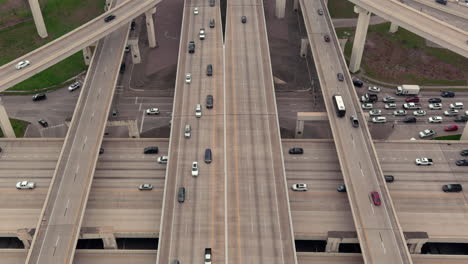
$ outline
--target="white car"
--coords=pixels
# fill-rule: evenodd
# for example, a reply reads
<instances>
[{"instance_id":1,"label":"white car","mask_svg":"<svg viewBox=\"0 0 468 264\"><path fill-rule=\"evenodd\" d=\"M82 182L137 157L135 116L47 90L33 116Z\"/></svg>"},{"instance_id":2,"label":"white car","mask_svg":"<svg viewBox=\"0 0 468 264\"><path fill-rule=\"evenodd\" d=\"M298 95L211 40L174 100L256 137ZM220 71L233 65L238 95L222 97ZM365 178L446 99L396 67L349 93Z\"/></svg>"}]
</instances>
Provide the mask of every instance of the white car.
<instances>
[{"instance_id":1,"label":"white car","mask_svg":"<svg viewBox=\"0 0 468 264\"><path fill-rule=\"evenodd\" d=\"M203 28L201 28L199 32L199 38L200 40L204 40L205 38L205 29Z\"/></svg>"},{"instance_id":2,"label":"white car","mask_svg":"<svg viewBox=\"0 0 468 264\"><path fill-rule=\"evenodd\" d=\"M442 104L440 103L432 103L434 104L429 104L429 109L434 110L438 110L442 109Z\"/></svg>"},{"instance_id":3,"label":"white car","mask_svg":"<svg viewBox=\"0 0 468 264\"><path fill-rule=\"evenodd\" d=\"M403 110L397 110L393 112L393 115L396 116L405 116L407 113L407 111Z\"/></svg>"},{"instance_id":4,"label":"white car","mask_svg":"<svg viewBox=\"0 0 468 264\"><path fill-rule=\"evenodd\" d=\"M441 116L432 116L430 117L429 117L428 121L431 123L441 123L443 119Z\"/></svg>"},{"instance_id":5,"label":"white car","mask_svg":"<svg viewBox=\"0 0 468 264\"><path fill-rule=\"evenodd\" d=\"M426 111L422 110L416 110L418 111L414 111L413 114L416 116L425 116L426 115Z\"/></svg>"},{"instance_id":6,"label":"white car","mask_svg":"<svg viewBox=\"0 0 468 264\"><path fill-rule=\"evenodd\" d=\"M430 158L422 157L424 158L419 158L415 159L415 161L416 165L421 166L428 166L433 165L433 160Z\"/></svg>"},{"instance_id":7,"label":"white car","mask_svg":"<svg viewBox=\"0 0 468 264\"><path fill-rule=\"evenodd\" d=\"M373 104L371 103L366 103L362 104L362 109L367 110L369 110L373 108Z\"/></svg>"},{"instance_id":8,"label":"white car","mask_svg":"<svg viewBox=\"0 0 468 264\"><path fill-rule=\"evenodd\" d=\"M307 184L303 183L296 183L298 184L293 184L291 187L293 191L307 191L308 189Z\"/></svg>"},{"instance_id":9,"label":"white car","mask_svg":"<svg viewBox=\"0 0 468 264\"><path fill-rule=\"evenodd\" d=\"M403 104L403 108L406 109L412 110L416 110L421 108L421 106L414 103L415 102L409 102L411 103L407 103Z\"/></svg>"},{"instance_id":10,"label":"white car","mask_svg":"<svg viewBox=\"0 0 468 264\"><path fill-rule=\"evenodd\" d=\"M199 10L198 7L195 7L193 11L194 15L198 15L199 14Z\"/></svg>"},{"instance_id":11,"label":"white car","mask_svg":"<svg viewBox=\"0 0 468 264\"><path fill-rule=\"evenodd\" d=\"M146 110L146 114L149 115L156 115L160 114L160 112L158 108L150 108Z\"/></svg>"},{"instance_id":12,"label":"white car","mask_svg":"<svg viewBox=\"0 0 468 264\"><path fill-rule=\"evenodd\" d=\"M424 130L420 132L419 131L419 136L420 138L424 138L432 136L436 134L434 130L429 129L425 129L427 130Z\"/></svg>"},{"instance_id":13,"label":"white car","mask_svg":"<svg viewBox=\"0 0 468 264\"><path fill-rule=\"evenodd\" d=\"M385 109L396 109L396 104L394 103L389 103L385 104Z\"/></svg>"},{"instance_id":14,"label":"white car","mask_svg":"<svg viewBox=\"0 0 468 264\"><path fill-rule=\"evenodd\" d=\"M81 83L79 82L75 82L71 84L68 88L68 89L70 92L75 90L81 87Z\"/></svg>"},{"instance_id":15,"label":"white car","mask_svg":"<svg viewBox=\"0 0 468 264\"><path fill-rule=\"evenodd\" d=\"M190 84L191 82L191 74L189 73L187 73L185 77L185 82L186 84Z\"/></svg>"},{"instance_id":16,"label":"white car","mask_svg":"<svg viewBox=\"0 0 468 264\"><path fill-rule=\"evenodd\" d=\"M198 177L199 173L198 162L194 161L192 164L192 168L191 172L192 176L196 177L197 175Z\"/></svg>"},{"instance_id":17,"label":"white car","mask_svg":"<svg viewBox=\"0 0 468 264\"><path fill-rule=\"evenodd\" d=\"M168 160L168 156L161 156L157 158L157 162L161 164L167 164Z\"/></svg>"},{"instance_id":18,"label":"white car","mask_svg":"<svg viewBox=\"0 0 468 264\"><path fill-rule=\"evenodd\" d=\"M444 111L444 115L447 116L454 116L459 114L459 110L453 109L449 110Z\"/></svg>"},{"instance_id":19,"label":"white car","mask_svg":"<svg viewBox=\"0 0 468 264\"><path fill-rule=\"evenodd\" d=\"M369 111L369 115L372 116L380 116L382 112L382 111L378 109L374 109L374 110Z\"/></svg>"},{"instance_id":20,"label":"white car","mask_svg":"<svg viewBox=\"0 0 468 264\"><path fill-rule=\"evenodd\" d=\"M139 188L137 189L142 190L151 190L153 189L153 185L151 184L146 183L144 184L139 185Z\"/></svg>"},{"instance_id":21,"label":"white car","mask_svg":"<svg viewBox=\"0 0 468 264\"><path fill-rule=\"evenodd\" d=\"M391 96L386 96L383 98L383 102L388 103L393 103L397 100L393 97Z\"/></svg>"},{"instance_id":22,"label":"white car","mask_svg":"<svg viewBox=\"0 0 468 264\"><path fill-rule=\"evenodd\" d=\"M18 71L19 70L26 67L30 65L30 62L27 60L23 60L25 61L21 61L15 65L15 67Z\"/></svg>"},{"instance_id":23,"label":"white car","mask_svg":"<svg viewBox=\"0 0 468 264\"><path fill-rule=\"evenodd\" d=\"M195 115L198 119L199 118L202 116L202 109L201 104L197 104L195 111Z\"/></svg>"},{"instance_id":24,"label":"white car","mask_svg":"<svg viewBox=\"0 0 468 264\"><path fill-rule=\"evenodd\" d=\"M449 109L463 109L464 105L462 102L456 102L452 104L451 103L449 107L451 108Z\"/></svg>"},{"instance_id":25,"label":"white car","mask_svg":"<svg viewBox=\"0 0 468 264\"><path fill-rule=\"evenodd\" d=\"M377 117L373 117L372 120L373 123L385 123L386 121L386 117L383 117L379 116Z\"/></svg>"},{"instance_id":26,"label":"white car","mask_svg":"<svg viewBox=\"0 0 468 264\"><path fill-rule=\"evenodd\" d=\"M24 181L19 181L21 182L17 182L16 187L18 189L33 189L35 188L35 184L34 182Z\"/></svg>"},{"instance_id":27,"label":"white car","mask_svg":"<svg viewBox=\"0 0 468 264\"><path fill-rule=\"evenodd\" d=\"M373 86L369 86L368 89L369 92L375 92L377 93L381 91L381 88L379 87Z\"/></svg>"}]
</instances>

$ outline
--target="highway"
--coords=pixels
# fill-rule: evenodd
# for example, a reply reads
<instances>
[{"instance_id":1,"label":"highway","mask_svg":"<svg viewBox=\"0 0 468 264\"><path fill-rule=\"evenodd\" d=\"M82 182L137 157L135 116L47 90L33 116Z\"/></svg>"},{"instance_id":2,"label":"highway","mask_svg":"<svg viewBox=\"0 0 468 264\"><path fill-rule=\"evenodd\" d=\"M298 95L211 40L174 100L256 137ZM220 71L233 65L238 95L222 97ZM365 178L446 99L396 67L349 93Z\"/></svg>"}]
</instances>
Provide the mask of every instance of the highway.
<instances>
[{"instance_id":1,"label":"highway","mask_svg":"<svg viewBox=\"0 0 468 264\"><path fill-rule=\"evenodd\" d=\"M347 195L349 200L354 221L365 263L380 263L384 264L407 263L412 263L406 243L390 195L386 186L373 143L363 115L342 53L327 10L323 1L311 1L299 0L309 41L323 94L326 107L343 177L348 190ZM332 95L341 95L346 107L346 117L338 118L332 100ZM380 194L382 202L381 206L374 205L370 195L374 190ZM360 123L360 128L353 128L349 119L351 115L356 115ZM343 73L344 81L340 82L337 78L337 73ZM324 34L330 35L331 42L324 42ZM323 16L318 15L316 10L320 8L325 11Z\"/></svg>"},{"instance_id":2,"label":"highway","mask_svg":"<svg viewBox=\"0 0 468 264\"><path fill-rule=\"evenodd\" d=\"M165 264L177 258L182 263L191 263L202 262L205 248L212 248L213 263L223 263L225 259L225 231L224 174L225 170L224 161L224 93L223 40L219 2L216 0L216 7L210 7L208 1L204 0L185 1L183 15L174 101L171 132L169 147L169 162L167 167L161 219L158 254L156 263ZM191 176L191 166L194 161L198 161L199 171L199 176L195 177ZM185 187L185 199L184 203L179 203L177 197L179 187ZM212 162L208 164L204 162L204 152L209 147L212 152ZM206 109L206 95L213 95L213 109ZM188 42L194 40L196 45L194 54L188 54ZM184 129L186 124L191 125L191 138L184 138ZM195 117L195 109L197 104L202 104L202 114L200 118ZM206 71L208 63L213 65L213 75L208 77ZM206 36L204 40L199 39L199 29L204 27ZM191 84L185 84L185 73L191 73ZM215 19L215 28L210 28L208 22L211 18ZM199 15L194 15L194 7L198 7Z\"/></svg>"},{"instance_id":3,"label":"highway","mask_svg":"<svg viewBox=\"0 0 468 264\"><path fill-rule=\"evenodd\" d=\"M268 42L262 1L237 0L228 2L226 21L225 63L226 71L226 118L225 122L226 144L226 163L227 247L228 263L277 263L288 264L297 263L294 244L282 152ZM246 16L247 23L241 23L241 16Z\"/></svg>"},{"instance_id":4,"label":"highway","mask_svg":"<svg viewBox=\"0 0 468 264\"><path fill-rule=\"evenodd\" d=\"M27 54L0 67L0 91L3 91L55 64L97 41L112 32L127 24L133 19L144 12L157 5L162 0L141 0L137 1L129 0L119 2L122 3L111 11L103 14L61 37ZM24 60L29 60L31 64L27 67L20 70L16 70L15 65L19 62ZM104 23L104 17L112 13L117 17L109 23Z\"/></svg>"},{"instance_id":5,"label":"highway","mask_svg":"<svg viewBox=\"0 0 468 264\"><path fill-rule=\"evenodd\" d=\"M395 0L383 1L361 0L349 0L354 4L363 8L387 20L394 22L400 26L416 34L456 53L468 58L468 32L465 30L460 29L447 23L406 5Z\"/></svg>"},{"instance_id":6,"label":"highway","mask_svg":"<svg viewBox=\"0 0 468 264\"><path fill-rule=\"evenodd\" d=\"M98 43L93 59L82 87L80 96L58 160L57 164L41 214L39 218L35 234L25 263L72 263L74 253L95 170L99 152L119 72L120 65L126 43L129 30L129 24L113 32Z\"/></svg>"}]
</instances>

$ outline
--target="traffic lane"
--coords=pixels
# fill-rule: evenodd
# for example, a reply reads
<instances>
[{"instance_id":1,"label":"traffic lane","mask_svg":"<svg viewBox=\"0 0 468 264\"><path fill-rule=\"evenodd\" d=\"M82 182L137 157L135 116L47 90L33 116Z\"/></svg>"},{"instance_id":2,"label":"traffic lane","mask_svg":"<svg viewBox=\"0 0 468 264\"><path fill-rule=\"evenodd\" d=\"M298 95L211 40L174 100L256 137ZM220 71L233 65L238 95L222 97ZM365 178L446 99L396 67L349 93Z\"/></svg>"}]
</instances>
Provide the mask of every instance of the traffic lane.
<instances>
[{"instance_id":1,"label":"traffic lane","mask_svg":"<svg viewBox=\"0 0 468 264\"><path fill-rule=\"evenodd\" d=\"M459 28L459 29L464 30L467 28L468 24L465 18L449 13L451 12L455 12L458 14L462 13L460 11L464 10L464 7L459 5L459 4L448 1L447 5L443 5L439 4L434 1L431 1L427 3L421 3L418 1L407 0L403 2L409 6L413 8L421 11L447 23ZM435 8L435 5L439 5L439 8Z\"/></svg>"}]
</instances>

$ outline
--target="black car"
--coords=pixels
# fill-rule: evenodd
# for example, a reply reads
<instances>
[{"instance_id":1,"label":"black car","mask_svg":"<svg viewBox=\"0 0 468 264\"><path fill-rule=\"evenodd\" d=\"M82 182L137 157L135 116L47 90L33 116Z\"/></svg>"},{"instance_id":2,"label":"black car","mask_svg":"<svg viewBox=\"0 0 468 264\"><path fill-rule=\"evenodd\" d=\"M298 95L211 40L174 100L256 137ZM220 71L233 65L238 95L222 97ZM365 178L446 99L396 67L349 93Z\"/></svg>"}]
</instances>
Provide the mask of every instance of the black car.
<instances>
[{"instance_id":1,"label":"black car","mask_svg":"<svg viewBox=\"0 0 468 264\"><path fill-rule=\"evenodd\" d=\"M185 189L184 187L180 187L178 191L178 201L179 203L183 203L185 200Z\"/></svg>"},{"instance_id":2,"label":"black car","mask_svg":"<svg viewBox=\"0 0 468 264\"><path fill-rule=\"evenodd\" d=\"M247 21L246 16L242 16L241 19L241 20L242 23L246 23L246 19Z\"/></svg>"},{"instance_id":3,"label":"black car","mask_svg":"<svg viewBox=\"0 0 468 264\"><path fill-rule=\"evenodd\" d=\"M442 91L441 94L442 97L454 97L455 95L455 93L450 91Z\"/></svg>"},{"instance_id":4,"label":"black car","mask_svg":"<svg viewBox=\"0 0 468 264\"><path fill-rule=\"evenodd\" d=\"M460 184L446 184L448 185L443 185L442 190L445 192L458 192L462 191L462 185Z\"/></svg>"},{"instance_id":5,"label":"black car","mask_svg":"<svg viewBox=\"0 0 468 264\"><path fill-rule=\"evenodd\" d=\"M111 14L111 15L106 16L104 19L104 20L106 23L111 21L115 19L116 16Z\"/></svg>"},{"instance_id":6,"label":"black car","mask_svg":"<svg viewBox=\"0 0 468 264\"><path fill-rule=\"evenodd\" d=\"M190 41L188 45L188 52L190 53L194 53L195 51L195 43L194 41Z\"/></svg>"},{"instance_id":7,"label":"black car","mask_svg":"<svg viewBox=\"0 0 468 264\"><path fill-rule=\"evenodd\" d=\"M213 68L212 64L208 64L207 67L207 76L212 76L213 72Z\"/></svg>"},{"instance_id":8,"label":"black car","mask_svg":"<svg viewBox=\"0 0 468 264\"><path fill-rule=\"evenodd\" d=\"M339 186L337 188L338 193L339 192L346 192L346 187L344 184Z\"/></svg>"},{"instance_id":9,"label":"black car","mask_svg":"<svg viewBox=\"0 0 468 264\"><path fill-rule=\"evenodd\" d=\"M432 103L440 103L443 101L439 98L431 98L427 100L429 101L427 102Z\"/></svg>"},{"instance_id":10,"label":"black car","mask_svg":"<svg viewBox=\"0 0 468 264\"><path fill-rule=\"evenodd\" d=\"M103 150L105 149L101 147L99 150L99 154L103 154L105 150Z\"/></svg>"},{"instance_id":11,"label":"black car","mask_svg":"<svg viewBox=\"0 0 468 264\"><path fill-rule=\"evenodd\" d=\"M351 118L350 119L353 127L359 127L359 121L357 117L358 116L353 115L349 117Z\"/></svg>"},{"instance_id":12,"label":"black car","mask_svg":"<svg viewBox=\"0 0 468 264\"><path fill-rule=\"evenodd\" d=\"M212 152L210 148L207 148L205 151L204 161L208 164L212 162Z\"/></svg>"},{"instance_id":13,"label":"black car","mask_svg":"<svg viewBox=\"0 0 468 264\"><path fill-rule=\"evenodd\" d=\"M390 175L384 175L385 181L388 182L393 182L394 180L394 176Z\"/></svg>"},{"instance_id":14,"label":"black car","mask_svg":"<svg viewBox=\"0 0 468 264\"><path fill-rule=\"evenodd\" d=\"M434 1L440 4L445 5L447 4L447 0L436 0Z\"/></svg>"},{"instance_id":15,"label":"black car","mask_svg":"<svg viewBox=\"0 0 468 264\"><path fill-rule=\"evenodd\" d=\"M468 116L458 116L454 118L454 122L467 122L468 120Z\"/></svg>"},{"instance_id":16,"label":"black car","mask_svg":"<svg viewBox=\"0 0 468 264\"><path fill-rule=\"evenodd\" d=\"M361 80L357 79L353 79L353 82L354 86L358 87L362 87L364 84Z\"/></svg>"},{"instance_id":17,"label":"black car","mask_svg":"<svg viewBox=\"0 0 468 264\"><path fill-rule=\"evenodd\" d=\"M407 116L409 117L405 117L402 121L402 122L407 123L416 123L417 120L416 117L412 116Z\"/></svg>"},{"instance_id":18,"label":"black car","mask_svg":"<svg viewBox=\"0 0 468 264\"><path fill-rule=\"evenodd\" d=\"M338 80L340 81L344 81L344 75L342 73L338 73L337 76Z\"/></svg>"},{"instance_id":19,"label":"black car","mask_svg":"<svg viewBox=\"0 0 468 264\"><path fill-rule=\"evenodd\" d=\"M330 42L330 38L329 35L324 35L324 41L326 42Z\"/></svg>"},{"instance_id":20,"label":"black car","mask_svg":"<svg viewBox=\"0 0 468 264\"><path fill-rule=\"evenodd\" d=\"M149 147L145 147L143 153L146 154L157 154L158 152L159 151L157 146L147 146Z\"/></svg>"},{"instance_id":21,"label":"black car","mask_svg":"<svg viewBox=\"0 0 468 264\"><path fill-rule=\"evenodd\" d=\"M290 149L289 150L289 154L303 154L303 148L295 147Z\"/></svg>"},{"instance_id":22,"label":"black car","mask_svg":"<svg viewBox=\"0 0 468 264\"><path fill-rule=\"evenodd\" d=\"M215 0L209 0L210 2L210 6L213 7L215 6Z\"/></svg>"},{"instance_id":23,"label":"black car","mask_svg":"<svg viewBox=\"0 0 468 264\"><path fill-rule=\"evenodd\" d=\"M38 123L43 127L48 127L48 122L43 119L39 120L38 119Z\"/></svg>"},{"instance_id":24,"label":"black car","mask_svg":"<svg viewBox=\"0 0 468 264\"><path fill-rule=\"evenodd\" d=\"M215 21L213 18L209 20L209 26L210 28L214 28L215 26Z\"/></svg>"},{"instance_id":25,"label":"black car","mask_svg":"<svg viewBox=\"0 0 468 264\"><path fill-rule=\"evenodd\" d=\"M45 100L47 97L45 93L41 93L37 94L32 97L32 101L38 101Z\"/></svg>"},{"instance_id":26,"label":"black car","mask_svg":"<svg viewBox=\"0 0 468 264\"><path fill-rule=\"evenodd\" d=\"M132 21L131 24L131 30L135 30L136 26L136 25L135 21Z\"/></svg>"},{"instance_id":27,"label":"black car","mask_svg":"<svg viewBox=\"0 0 468 264\"><path fill-rule=\"evenodd\" d=\"M460 153L461 156L468 156L468 150L462 150Z\"/></svg>"},{"instance_id":28,"label":"black car","mask_svg":"<svg viewBox=\"0 0 468 264\"><path fill-rule=\"evenodd\" d=\"M214 100L213 101L213 96L211 95L207 95L206 100L206 108L209 109L213 108Z\"/></svg>"},{"instance_id":29,"label":"black car","mask_svg":"<svg viewBox=\"0 0 468 264\"><path fill-rule=\"evenodd\" d=\"M454 163L458 166L468 166L468 160L464 159L462 160L458 160Z\"/></svg>"},{"instance_id":30,"label":"black car","mask_svg":"<svg viewBox=\"0 0 468 264\"><path fill-rule=\"evenodd\" d=\"M120 67L120 73L123 74L125 72L126 68L126 64L124 63L122 63Z\"/></svg>"}]
</instances>

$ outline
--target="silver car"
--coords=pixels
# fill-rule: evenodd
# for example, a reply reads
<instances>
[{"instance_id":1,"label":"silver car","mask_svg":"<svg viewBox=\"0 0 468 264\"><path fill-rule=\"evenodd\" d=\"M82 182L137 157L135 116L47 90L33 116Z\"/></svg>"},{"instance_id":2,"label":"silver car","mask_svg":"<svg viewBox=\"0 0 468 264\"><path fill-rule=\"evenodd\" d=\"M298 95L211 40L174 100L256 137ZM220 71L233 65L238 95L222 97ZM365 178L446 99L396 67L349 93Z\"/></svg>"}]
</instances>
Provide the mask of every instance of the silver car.
<instances>
[{"instance_id":1,"label":"silver car","mask_svg":"<svg viewBox=\"0 0 468 264\"><path fill-rule=\"evenodd\" d=\"M362 109L367 110L371 110L373 108L373 104L371 103L366 103L362 104Z\"/></svg>"},{"instance_id":2,"label":"silver car","mask_svg":"<svg viewBox=\"0 0 468 264\"><path fill-rule=\"evenodd\" d=\"M403 110L397 110L393 112L394 116L405 116L407 113L407 111Z\"/></svg>"},{"instance_id":3,"label":"silver car","mask_svg":"<svg viewBox=\"0 0 468 264\"><path fill-rule=\"evenodd\" d=\"M429 129L425 129L427 130L424 130L420 132L419 131L419 136L420 138L424 138L432 136L436 134L434 130Z\"/></svg>"},{"instance_id":4,"label":"silver car","mask_svg":"<svg viewBox=\"0 0 468 264\"><path fill-rule=\"evenodd\" d=\"M382 112L382 111L378 109L374 109L374 110L369 111L369 115L372 116L380 116Z\"/></svg>"},{"instance_id":5,"label":"silver car","mask_svg":"<svg viewBox=\"0 0 468 264\"><path fill-rule=\"evenodd\" d=\"M18 189L33 189L35 188L35 184L34 182L26 181L19 181L21 182L17 182L16 187Z\"/></svg>"},{"instance_id":6,"label":"silver car","mask_svg":"<svg viewBox=\"0 0 468 264\"><path fill-rule=\"evenodd\" d=\"M30 65L30 62L27 60L23 60L25 61L21 61L15 65L15 68L18 70L22 69Z\"/></svg>"}]
</instances>

